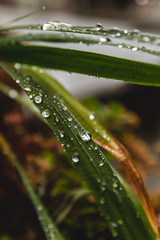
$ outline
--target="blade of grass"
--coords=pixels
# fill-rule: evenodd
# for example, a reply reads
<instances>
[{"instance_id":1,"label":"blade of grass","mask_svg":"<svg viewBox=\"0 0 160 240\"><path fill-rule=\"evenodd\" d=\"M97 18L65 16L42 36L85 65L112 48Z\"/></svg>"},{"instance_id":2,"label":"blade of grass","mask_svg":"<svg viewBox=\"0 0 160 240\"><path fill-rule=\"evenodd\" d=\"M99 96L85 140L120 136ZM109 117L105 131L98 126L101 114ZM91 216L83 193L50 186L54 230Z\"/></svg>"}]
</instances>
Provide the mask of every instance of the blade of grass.
<instances>
[{"instance_id":1,"label":"blade of grass","mask_svg":"<svg viewBox=\"0 0 160 240\"><path fill-rule=\"evenodd\" d=\"M138 42L143 43L148 43L154 45L160 45L160 36L155 34L143 33L136 29L132 30L129 30L125 29L125 30L114 27L115 28L105 28L100 24L99 23L94 26L77 26L62 22L54 21L52 22L48 22L42 25L38 24L37 25L33 24L29 25L23 25L13 26L6 28L4 28L0 29L2 31L22 29L27 29L32 30L32 29L36 30L55 31L65 32L74 33L86 34L102 36L112 38L129 40L134 41L135 41L137 45Z\"/></svg>"},{"instance_id":2,"label":"blade of grass","mask_svg":"<svg viewBox=\"0 0 160 240\"><path fill-rule=\"evenodd\" d=\"M39 11L45 10L45 9L44 5L43 7L39 8L34 11L31 12L24 15L11 20L5 23L0 25L0 28L4 28L4 26L8 25L8 24L16 22L24 19L25 18L29 17L35 14L41 12Z\"/></svg>"},{"instance_id":3,"label":"blade of grass","mask_svg":"<svg viewBox=\"0 0 160 240\"><path fill-rule=\"evenodd\" d=\"M120 80L127 82L146 85L155 86L160 86L160 66L128 60L120 58L99 54L88 52L66 49L50 47L36 46L8 46L0 45L0 58L5 61L12 62L17 62L24 63L32 65L37 65L48 68L52 68L70 72L73 72L90 75L98 77L102 77Z\"/></svg>"},{"instance_id":4,"label":"blade of grass","mask_svg":"<svg viewBox=\"0 0 160 240\"><path fill-rule=\"evenodd\" d=\"M21 165L17 159L11 148L2 134L0 132L0 146L1 150L7 157L10 161L10 162L14 164L17 170L23 184L28 193L29 196L33 204L37 214L38 218L39 219L44 232L47 240L62 240L64 239L59 231L49 216L47 211L43 205L39 198L35 192L28 179Z\"/></svg>"},{"instance_id":5,"label":"blade of grass","mask_svg":"<svg viewBox=\"0 0 160 240\"><path fill-rule=\"evenodd\" d=\"M4 44L5 45L9 44L14 45L22 43L23 41L28 42L41 41L46 42L50 42L69 43L78 43L82 44L83 43L88 45L95 44L106 45L114 47L123 48L133 51L137 51L150 54L156 56L160 56L160 52L155 50L148 49L147 47L141 47L120 42L116 43L112 42L111 39L102 37L98 38L94 38L89 36L86 37L73 34L59 33L57 34L53 33L49 33L49 34L44 32L44 33L37 34L33 34L29 33L29 34L3 37L0 38L0 44Z\"/></svg>"},{"instance_id":6,"label":"blade of grass","mask_svg":"<svg viewBox=\"0 0 160 240\"><path fill-rule=\"evenodd\" d=\"M144 239L157 239L147 219L142 207L137 208L137 204L133 201L132 197L120 181L117 175L103 155L96 144L92 140L89 133L80 125L74 117L61 102L56 95L53 95L46 89L30 78L30 80L26 79L26 76L19 76L21 88L26 89L26 93L33 95L33 100L35 96L41 96L42 101L37 104L34 100L34 104L38 107L48 123L66 150L70 158L70 161L77 169L95 198L110 229L114 237L119 240ZM18 76L13 72L11 75L15 75L15 79Z\"/></svg>"},{"instance_id":7,"label":"blade of grass","mask_svg":"<svg viewBox=\"0 0 160 240\"><path fill-rule=\"evenodd\" d=\"M144 208L150 222L156 233L158 232L158 230L155 216L150 199L144 184L143 179L134 162L131 156L128 152L110 133L110 132L103 128L97 121L93 114L84 107L61 86L57 81L37 67L32 68L26 65L22 65L19 69L20 70L27 75L31 75L34 79L42 84L53 94L57 94L63 101L63 102L72 113L78 120L87 131L91 132L93 139L102 147L114 156L121 164L123 168L126 172L132 182L135 186Z\"/></svg>"},{"instance_id":8,"label":"blade of grass","mask_svg":"<svg viewBox=\"0 0 160 240\"><path fill-rule=\"evenodd\" d=\"M31 111L31 112L39 118L42 119L42 118L41 114L40 114L38 109L32 104L31 103L24 95L14 89L11 88L5 84L4 85L1 81L0 84L0 91L7 95L7 96L21 104Z\"/></svg>"}]
</instances>

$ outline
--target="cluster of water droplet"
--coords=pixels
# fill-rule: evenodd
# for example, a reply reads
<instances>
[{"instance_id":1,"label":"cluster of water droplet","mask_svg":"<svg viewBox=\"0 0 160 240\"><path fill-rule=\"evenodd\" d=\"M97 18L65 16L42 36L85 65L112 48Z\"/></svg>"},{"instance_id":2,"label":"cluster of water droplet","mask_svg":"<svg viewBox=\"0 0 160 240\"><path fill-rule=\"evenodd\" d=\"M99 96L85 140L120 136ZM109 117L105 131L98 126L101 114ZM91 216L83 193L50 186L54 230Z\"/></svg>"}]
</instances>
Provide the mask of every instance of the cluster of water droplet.
<instances>
[{"instance_id":1,"label":"cluster of water droplet","mask_svg":"<svg viewBox=\"0 0 160 240\"><path fill-rule=\"evenodd\" d=\"M50 22L52 21L48 22L44 24L43 25L42 30L47 31L71 31L71 29L72 25L67 23L54 21L55 22Z\"/></svg>"}]
</instances>

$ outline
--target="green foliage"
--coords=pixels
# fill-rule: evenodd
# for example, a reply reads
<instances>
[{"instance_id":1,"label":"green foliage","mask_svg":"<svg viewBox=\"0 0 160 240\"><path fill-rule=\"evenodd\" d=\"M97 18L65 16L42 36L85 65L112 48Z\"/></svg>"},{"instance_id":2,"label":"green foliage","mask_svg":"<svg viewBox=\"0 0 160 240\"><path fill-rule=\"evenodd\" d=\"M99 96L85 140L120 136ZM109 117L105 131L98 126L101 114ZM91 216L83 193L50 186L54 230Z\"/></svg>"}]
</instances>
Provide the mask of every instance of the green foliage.
<instances>
[{"instance_id":1,"label":"green foliage","mask_svg":"<svg viewBox=\"0 0 160 240\"><path fill-rule=\"evenodd\" d=\"M56 31L60 31L60 34L49 34L44 31L42 33L28 34L23 35L17 34L0 38L0 60L9 63L16 63L14 69L1 63L0 66L11 75L27 94L39 111L35 110L31 104L17 92L11 93L11 89L2 84L0 86L3 92L13 97L28 108L39 117L43 117L45 122L49 125L61 143L68 155L70 164L74 166L86 184L89 190L81 186L77 189L75 189L66 196L55 212L57 223L64 223L64 233L66 225L69 229L74 224L73 220L66 220L66 217L81 197L88 196L90 190L114 238L118 240L130 240L134 239L145 240L155 240L156 236L144 212L143 208L124 181L111 166L97 145L92 139L97 137L104 140L107 145L111 140L109 133L94 119L93 113L85 108L77 101L54 79L34 65L46 68L50 68L100 77L122 80L126 82L155 86L160 86L160 67L156 65L109 56L107 55L81 51L71 49L31 45L25 45L25 41L29 42L34 41L75 43L96 44L101 44L130 49L133 51L140 51L159 56L159 52L129 44L112 42L110 38L115 38L131 40L145 43L149 41L152 45L157 45L158 40L160 40L158 36L145 34L135 31L129 31L117 29L105 29L100 24L93 27L88 27L74 26L70 24L55 22L51 22L43 25L38 25L6 27L1 27L0 32L21 29ZM20 164L14 159L17 169L40 218L43 229L46 234L46 238L51 240L63 238L51 220L39 199L35 194ZM109 126L115 118L118 118L124 123L129 115L120 105L115 102L111 104L109 109L105 108L110 114L110 119L107 119ZM73 174L69 170L65 175L69 174L68 178L59 180L52 192L52 197L57 195L64 194L70 183L75 181L79 178ZM94 230L96 227L95 221L92 225L81 212L80 216L82 221L77 228L82 229L87 225L88 234L83 234L90 239L94 239ZM90 110L100 112L99 121L104 120L104 116L101 112L99 103L95 101L95 108ZM102 236L96 239L105 239L104 230L100 223L97 230L102 231ZM84 213L95 211L92 205L91 208L85 208ZM87 37L75 35L72 33L91 34ZM92 38L94 35L100 35L100 38ZM72 34L65 34L62 32L68 32ZM54 160L49 155L48 159ZM19 65L24 63L29 65ZM74 237L78 240L78 235ZM41 209L38 210L39 205Z\"/></svg>"}]
</instances>

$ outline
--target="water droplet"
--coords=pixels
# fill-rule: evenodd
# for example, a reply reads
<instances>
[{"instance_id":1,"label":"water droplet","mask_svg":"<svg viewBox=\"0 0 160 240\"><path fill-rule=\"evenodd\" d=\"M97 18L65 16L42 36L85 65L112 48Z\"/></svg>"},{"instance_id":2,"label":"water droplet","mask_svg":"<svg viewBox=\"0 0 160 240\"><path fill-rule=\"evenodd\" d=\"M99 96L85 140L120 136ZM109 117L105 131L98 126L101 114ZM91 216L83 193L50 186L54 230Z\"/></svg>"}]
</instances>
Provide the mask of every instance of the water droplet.
<instances>
[{"instance_id":1,"label":"water droplet","mask_svg":"<svg viewBox=\"0 0 160 240\"><path fill-rule=\"evenodd\" d=\"M68 117L68 121L71 122L72 120L72 118L70 117Z\"/></svg>"},{"instance_id":2,"label":"water droplet","mask_svg":"<svg viewBox=\"0 0 160 240\"><path fill-rule=\"evenodd\" d=\"M105 204L105 200L104 197L101 197L100 200L100 204L103 205Z\"/></svg>"},{"instance_id":3,"label":"water droplet","mask_svg":"<svg viewBox=\"0 0 160 240\"><path fill-rule=\"evenodd\" d=\"M89 119L93 120L95 118L93 114L90 114L89 117Z\"/></svg>"},{"instance_id":4,"label":"water droplet","mask_svg":"<svg viewBox=\"0 0 160 240\"><path fill-rule=\"evenodd\" d=\"M117 222L119 226L120 224L120 226L123 225L123 222L120 218Z\"/></svg>"},{"instance_id":5,"label":"water droplet","mask_svg":"<svg viewBox=\"0 0 160 240\"><path fill-rule=\"evenodd\" d=\"M113 188L118 188L118 183L117 182L113 182L113 186L112 184Z\"/></svg>"},{"instance_id":6,"label":"water droplet","mask_svg":"<svg viewBox=\"0 0 160 240\"><path fill-rule=\"evenodd\" d=\"M79 161L79 156L76 152L72 157L72 161L75 163L78 163Z\"/></svg>"},{"instance_id":7,"label":"water droplet","mask_svg":"<svg viewBox=\"0 0 160 240\"><path fill-rule=\"evenodd\" d=\"M48 23L44 23L46 24L43 24L42 30L47 31L51 31L52 30L52 26Z\"/></svg>"},{"instance_id":8,"label":"water droplet","mask_svg":"<svg viewBox=\"0 0 160 240\"><path fill-rule=\"evenodd\" d=\"M82 140L87 141L89 141L91 138L91 134L89 132L85 132L80 134Z\"/></svg>"},{"instance_id":9,"label":"water droplet","mask_svg":"<svg viewBox=\"0 0 160 240\"><path fill-rule=\"evenodd\" d=\"M128 30L126 28L124 31L125 34L128 34Z\"/></svg>"},{"instance_id":10,"label":"water droplet","mask_svg":"<svg viewBox=\"0 0 160 240\"><path fill-rule=\"evenodd\" d=\"M20 83L20 80L18 79L16 79L16 83Z\"/></svg>"},{"instance_id":11,"label":"water droplet","mask_svg":"<svg viewBox=\"0 0 160 240\"><path fill-rule=\"evenodd\" d=\"M132 47L131 48L132 51L137 51L139 49L135 46L134 46Z\"/></svg>"},{"instance_id":12,"label":"water droplet","mask_svg":"<svg viewBox=\"0 0 160 240\"><path fill-rule=\"evenodd\" d=\"M15 63L14 67L17 69L20 69L21 68L21 64L19 63Z\"/></svg>"},{"instance_id":13,"label":"water droplet","mask_svg":"<svg viewBox=\"0 0 160 240\"><path fill-rule=\"evenodd\" d=\"M134 38L135 38L139 37L140 33L141 32L137 29L134 29L134 30L130 32L130 36Z\"/></svg>"},{"instance_id":14,"label":"water droplet","mask_svg":"<svg viewBox=\"0 0 160 240\"><path fill-rule=\"evenodd\" d=\"M120 37L121 35L120 31L119 33L118 31L116 34L116 37Z\"/></svg>"},{"instance_id":15,"label":"water droplet","mask_svg":"<svg viewBox=\"0 0 160 240\"><path fill-rule=\"evenodd\" d=\"M160 45L160 39L158 38L154 40L154 44L159 45Z\"/></svg>"},{"instance_id":16,"label":"water droplet","mask_svg":"<svg viewBox=\"0 0 160 240\"><path fill-rule=\"evenodd\" d=\"M150 38L148 36L144 36L143 39L144 42L150 42Z\"/></svg>"},{"instance_id":17,"label":"water droplet","mask_svg":"<svg viewBox=\"0 0 160 240\"><path fill-rule=\"evenodd\" d=\"M100 37L99 40L100 43L106 42L106 38L102 37Z\"/></svg>"},{"instance_id":18,"label":"water droplet","mask_svg":"<svg viewBox=\"0 0 160 240\"><path fill-rule=\"evenodd\" d=\"M35 96L34 99L34 101L38 104L42 102L42 97L40 96Z\"/></svg>"},{"instance_id":19,"label":"water droplet","mask_svg":"<svg viewBox=\"0 0 160 240\"><path fill-rule=\"evenodd\" d=\"M124 46L120 44L119 43L118 47L121 48Z\"/></svg>"},{"instance_id":20,"label":"water droplet","mask_svg":"<svg viewBox=\"0 0 160 240\"><path fill-rule=\"evenodd\" d=\"M27 92L31 91L31 88L29 87L25 87L23 88L25 91L29 91Z\"/></svg>"},{"instance_id":21,"label":"water droplet","mask_svg":"<svg viewBox=\"0 0 160 240\"><path fill-rule=\"evenodd\" d=\"M13 90L10 90L8 94L9 94L9 97L13 99L16 98L18 93L16 92L18 91L11 89Z\"/></svg>"},{"instance_id":22,"label":"water droplet","mask_svg":"<svg viewBox=\"0 0 160 240\"><path fill-rule=\"evenodd\" d=\"M59 122L59 118L57 117L55 118L56 122Z\"/></svg>"},{"instance_id":23,"label":"water droplet","mask_svg":"<svg viewBox=\"0 0 160 240\"><path fill-rule=\"evenodd\" d=\"M46 6L42 6L41 10L42 8L42 10L46 10Z\"/></svg>"},{"instance_id":24,"label":"water droplet","mask_svg":"<svg viewBox=\"0 0 160 240\"><path fill-rule=\"evenodd\" d=\"M98 164L100 165L98 166L102 167L104 164L104 162L102 162Z\"/></svg>"},{"instance_id":25,"label":"water droplet","mask_svg":"<svg viewBox=\"0 0 160 240\"><path fill-rule=\"evenodd\" d=\"M48 109L47 109L43 111L42 114L43 117L46 118L50 117L50 113Z\"/></svg>"},{"instance_id":26,"label":"water droplet","mask_svg":"<svg viewBox=\"0 0 160 240\"><path fill-rule=\"evenodd\" d=\"M60 134L59 134L61 138L64 138L65 134L64 136L64 132L60 132Z\"/></svg>"},{"instance_id":27,"label":"water droplet","mask_svg":"<svg viewBox=\"0 0 160 240\"><path fill-rule=\"evenodd\" d=\"M113 237L117 237L118 235L118 229L117 228L118 226L116 222L110 222L111 229L112 235Z\"/></svg>"},{"instance_id":28,"label":"water droplet","mask_svg":"<svg viewBox=\"0 0 160 240\"><path fill-rule=\"evenodd\" d=\"M104 191L106 190L106 183L104 182L103 181L100 187L101 190Z\"/></svg>"},{"instance_id":29,"label":"water droplet","mask_svg":"<svg viewBox=\"0 0 160 240\"><path fill-rule=\"evenodd\" d=\"M103 25L101 23L97 23L95 26L96 30L98 30L98 31L103 29Z\"/></svg>"},{"instance_id":30,"label":"water droplet","mask_svg":"<svg viewBox=\"0 0 160 240\"><path fill-rule=\"evenodd\" d=\"M31 95L30 93L29 98L32 99L33 97L32 93Z\"/></svg>"},{"instance_id":31,"label":"water droplet","mask_svg":"<svg viewBox=\"0 0 160 240\"><path fill-rule=\"evenodd\" d=\"M97 150L99 148L96 146L95 145L94 150Z\"/></svg>"},{"instance_id":32,"label":"water droplet","mask_svg":"<svg viewBox=\"0 0 160 240\"><path fill-rule=\"evenodd\" d=\"M38 205L37 208L38 211L42 211L43 207L42 205Z\"/></svg>"},{"instance_id":33,"label":"water droplet","mask_svg":"<svg viewBox=\"0 0 160 240\"><path fill-rule=\"evenodd\" d=\"M57 31L55 30L64 31L70 31L72 26L73 25L66 23L62 22L58 22L54 21L56 22L50 22L43 24L42 30L43 29L45 31L55 31L53 30Z\"/></svg>"}]
</instances>

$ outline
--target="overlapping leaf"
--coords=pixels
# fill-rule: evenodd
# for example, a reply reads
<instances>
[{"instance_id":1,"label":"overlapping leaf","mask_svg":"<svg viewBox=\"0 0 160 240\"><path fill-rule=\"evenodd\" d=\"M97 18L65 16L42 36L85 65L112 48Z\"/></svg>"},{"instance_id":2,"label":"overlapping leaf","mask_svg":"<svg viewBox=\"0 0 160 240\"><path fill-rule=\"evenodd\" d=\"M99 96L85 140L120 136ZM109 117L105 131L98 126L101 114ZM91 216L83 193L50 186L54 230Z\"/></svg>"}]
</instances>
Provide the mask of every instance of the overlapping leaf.
<instances>
[{"instance_id":1,"label":"overlapping leaf","mask_svg":"<svg viewBox=\"0 0 160 240\"><path fill-rule=\"evenodd\" d=\"M127 192L116 173L108 163L96 144L92 140L90 134L79 124L75 118L67 109L65 105L63 105L57 96L52 94L45 88L35 81L30 77L16 75L13 71L9 71L10 73L15 79L19 78L19 83L22 87L32 99L34 103L38 108L63 145L69 156L71 162L77 169L95 198L101 210L103 215L107 222L113 236L117 239L122 239L126 240L135 239L154 239L156 238L150 225L144 213L142 208L137 207L137 206Z\"/></svg>"}]
</instances>

